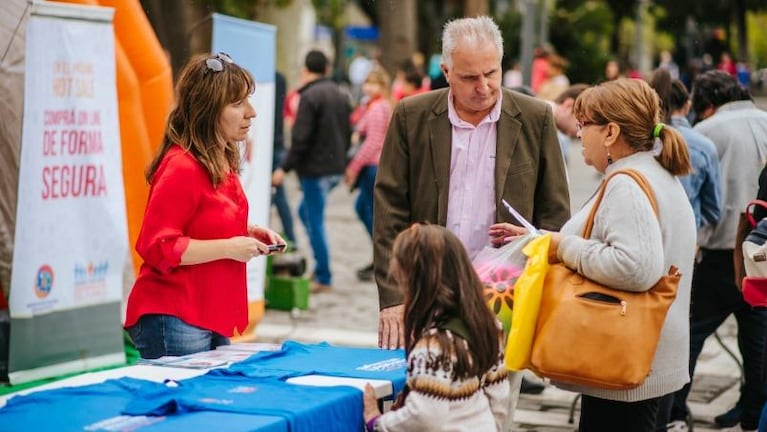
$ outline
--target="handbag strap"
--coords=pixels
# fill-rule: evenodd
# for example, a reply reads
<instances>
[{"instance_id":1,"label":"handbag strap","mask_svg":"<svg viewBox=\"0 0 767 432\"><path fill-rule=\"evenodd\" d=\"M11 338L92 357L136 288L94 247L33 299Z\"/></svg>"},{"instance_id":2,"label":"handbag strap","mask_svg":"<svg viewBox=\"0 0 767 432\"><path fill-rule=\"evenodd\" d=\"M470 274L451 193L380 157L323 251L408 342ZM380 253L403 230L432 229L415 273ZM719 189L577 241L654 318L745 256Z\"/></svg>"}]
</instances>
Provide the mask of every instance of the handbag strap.
<instances>
[{"instance_id":1,"label":"handbag strap","mask_svg":"<svg viewBox=\"0 0 767 432\"><path fill-rule=\"evenodd\" d=\"M635 169L622 169L614 172L607 176L601 185L592 207L586 221L583 231L582 237L586 239L590 238L597 210L601 202L606 189L607 183L615 176L619 174L627 175L633 178L639 185L647 197L657 218L658 212L657 203L654 195L645 176Z\"/></svg>"},{"instance_id":2,"label":"handbag strap","mask_svg":"<svg viewBox=\"0 0 767 432\"><path fill-rule=\"evenodd\" d=\"M753 200L748 203L745 211L746 217L749 223L752 228L756 227L758 222L753 215L753 207L758 206L767 209L767 201L760 200L756 199L758 200Z\"/></svg>"}]
</instances>

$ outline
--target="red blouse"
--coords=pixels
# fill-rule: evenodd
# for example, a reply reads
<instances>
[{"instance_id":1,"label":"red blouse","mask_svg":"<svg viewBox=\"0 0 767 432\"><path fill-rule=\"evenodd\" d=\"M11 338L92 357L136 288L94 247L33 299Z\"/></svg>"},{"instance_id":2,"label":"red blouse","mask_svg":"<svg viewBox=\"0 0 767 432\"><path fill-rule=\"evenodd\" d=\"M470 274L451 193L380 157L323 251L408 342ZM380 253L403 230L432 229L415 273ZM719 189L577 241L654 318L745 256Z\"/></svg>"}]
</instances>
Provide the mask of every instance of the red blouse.
<instances>
[{"instance_id":1,"label":"red blouse","mask_svg":"<svg viewBox=\"0 0 767 432\"><path fill-rule=\"evenodd\" d=\"M222 259L202 264L179 266L181 257L191 240L223 239L247 235L248 204L237 174L231 172L215 189L206 170L195 157L178 146L173 146L166 154L155 173L151 186L148 202L136 249L144 261L128 299L125 327L132 327L143 314L162 314L175 316L190 324L227 336L233 335L234 329L244 330L248 322L246 276L246 264L232 259Z\"/></svg>"}]
</instances>

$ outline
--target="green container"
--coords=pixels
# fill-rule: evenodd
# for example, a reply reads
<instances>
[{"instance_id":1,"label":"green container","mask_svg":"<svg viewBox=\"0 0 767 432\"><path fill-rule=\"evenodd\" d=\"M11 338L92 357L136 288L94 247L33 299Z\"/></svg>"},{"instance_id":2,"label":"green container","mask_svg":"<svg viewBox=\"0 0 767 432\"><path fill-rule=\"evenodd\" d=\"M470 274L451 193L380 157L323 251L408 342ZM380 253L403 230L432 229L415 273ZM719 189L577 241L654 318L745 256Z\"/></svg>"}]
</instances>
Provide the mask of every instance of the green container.
<instances>
[{"instance_id":1,"label":"green container","mask_svg":"<svg viewBox=\"0 0 767 432\"><path fill-rule=\"evenodd\" d=\"M297 309L304 310L308 310L309 284L309 279L297 277L285 277L271 276L265 292L266 307L269 308L283 310L292 310Z\"/></svg>"}]
</instances>

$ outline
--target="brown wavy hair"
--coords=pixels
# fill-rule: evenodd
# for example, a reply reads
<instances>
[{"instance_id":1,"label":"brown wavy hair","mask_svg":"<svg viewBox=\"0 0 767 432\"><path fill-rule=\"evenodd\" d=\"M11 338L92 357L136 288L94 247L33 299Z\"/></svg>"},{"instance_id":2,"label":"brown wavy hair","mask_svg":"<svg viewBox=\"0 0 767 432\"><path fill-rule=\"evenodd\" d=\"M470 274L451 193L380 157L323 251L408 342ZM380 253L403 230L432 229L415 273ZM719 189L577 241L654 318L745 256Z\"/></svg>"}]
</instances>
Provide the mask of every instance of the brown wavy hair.
<instances>
[{"instance_id":1,"label":"brown wavy hair","mask_svg":"<svg viewBox=\"0 0 767 432\"><path fill-rule=\"evenodd\" d=\"M420 338L449 318L458 318L465 324L469 333L468 345L456 343L443 332L435 332L432 337L436 340L442 355L436 359L437 363L447 366L451 364L451 354L457 358L453 370L456 377L464 378L483 374L497 362L499 357L501 331L482 296L482 284L473 268L464 246L454 234L442 226L416 223L398 235L394 241L391 266L393 275L398 285L404 292L405 351L409 355Z\"/></svg>"},{"instance_id":2,"label":"brown wavy hair","mask_svg":"<svg viewBox=\"0 0 767 432\"><path fill-rule=\"evenodd\" d=\"M146 174L147 182L151 183L155 173L168 150L175 144L194 155L208 172L212 183L215 187L231 172L240 172L240 152L239 143L226 141L220 133L218 124L222 111L227 105L245 98L255 91L255 82L248 71L234 63L228 63L217 54L195 56L186 64L182 70L176 86L176 105L169 115L163 141L158 153L147 169ZM222 71L215 71L209 68L206 63L210 59L217 59L222 65Z\"/></svg>"},{"instance_id":3,"label":"brown wavy hair","mask_svg":"<svg viewBox=\"0 0 767 432\"><path fill-rule=\"evenodd\" d=\"M620 133L631 148L640 151L653 150L654 142L653 132L657 124L661 122L661 106L657 93L643 80L624 78L601 83L582 92L576 100L572 113L581 121L588 121L603 125L615 122L620 128ZM655 157L667 171L676 176L689 174L692 170L686 143L680 133L672 127L666 126L661 130L659 137L662 142L661 154Z\"/></svg>"}]
</instances>

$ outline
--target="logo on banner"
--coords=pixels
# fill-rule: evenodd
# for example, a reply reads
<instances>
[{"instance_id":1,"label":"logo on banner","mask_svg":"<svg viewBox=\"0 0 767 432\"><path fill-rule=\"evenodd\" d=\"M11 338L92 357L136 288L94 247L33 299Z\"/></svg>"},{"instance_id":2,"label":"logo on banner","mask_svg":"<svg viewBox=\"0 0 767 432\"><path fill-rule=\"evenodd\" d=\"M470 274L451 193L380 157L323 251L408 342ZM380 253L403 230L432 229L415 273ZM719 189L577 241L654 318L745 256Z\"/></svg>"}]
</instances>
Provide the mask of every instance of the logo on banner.
<instances>
[{"instance_id":1,"label":"logo on banner","mask_svg":"<svg viewBox=\"0 0 767 432\"><path fill-rule=\"evenodd\" d=\"M74 267L74 299L77 301L83 301L100 300L106 298L107 290L106 279L109 269L109 261L105 260L95 264L91 261L86 264L76 263Z\"/></svg>"},{"instance_id":2,"label":"logo on banner","mask_svg":"<svg viewBox=\"0 0 767 432\"><path fill-rule=\"evenodd\" d=\"M40 299L45 299L50 293L52 289L54 278L54 274L53 270L50 265L44 263L38 270L36 276L35 287L35 295Z\"/></svg>"}]
</instances>

